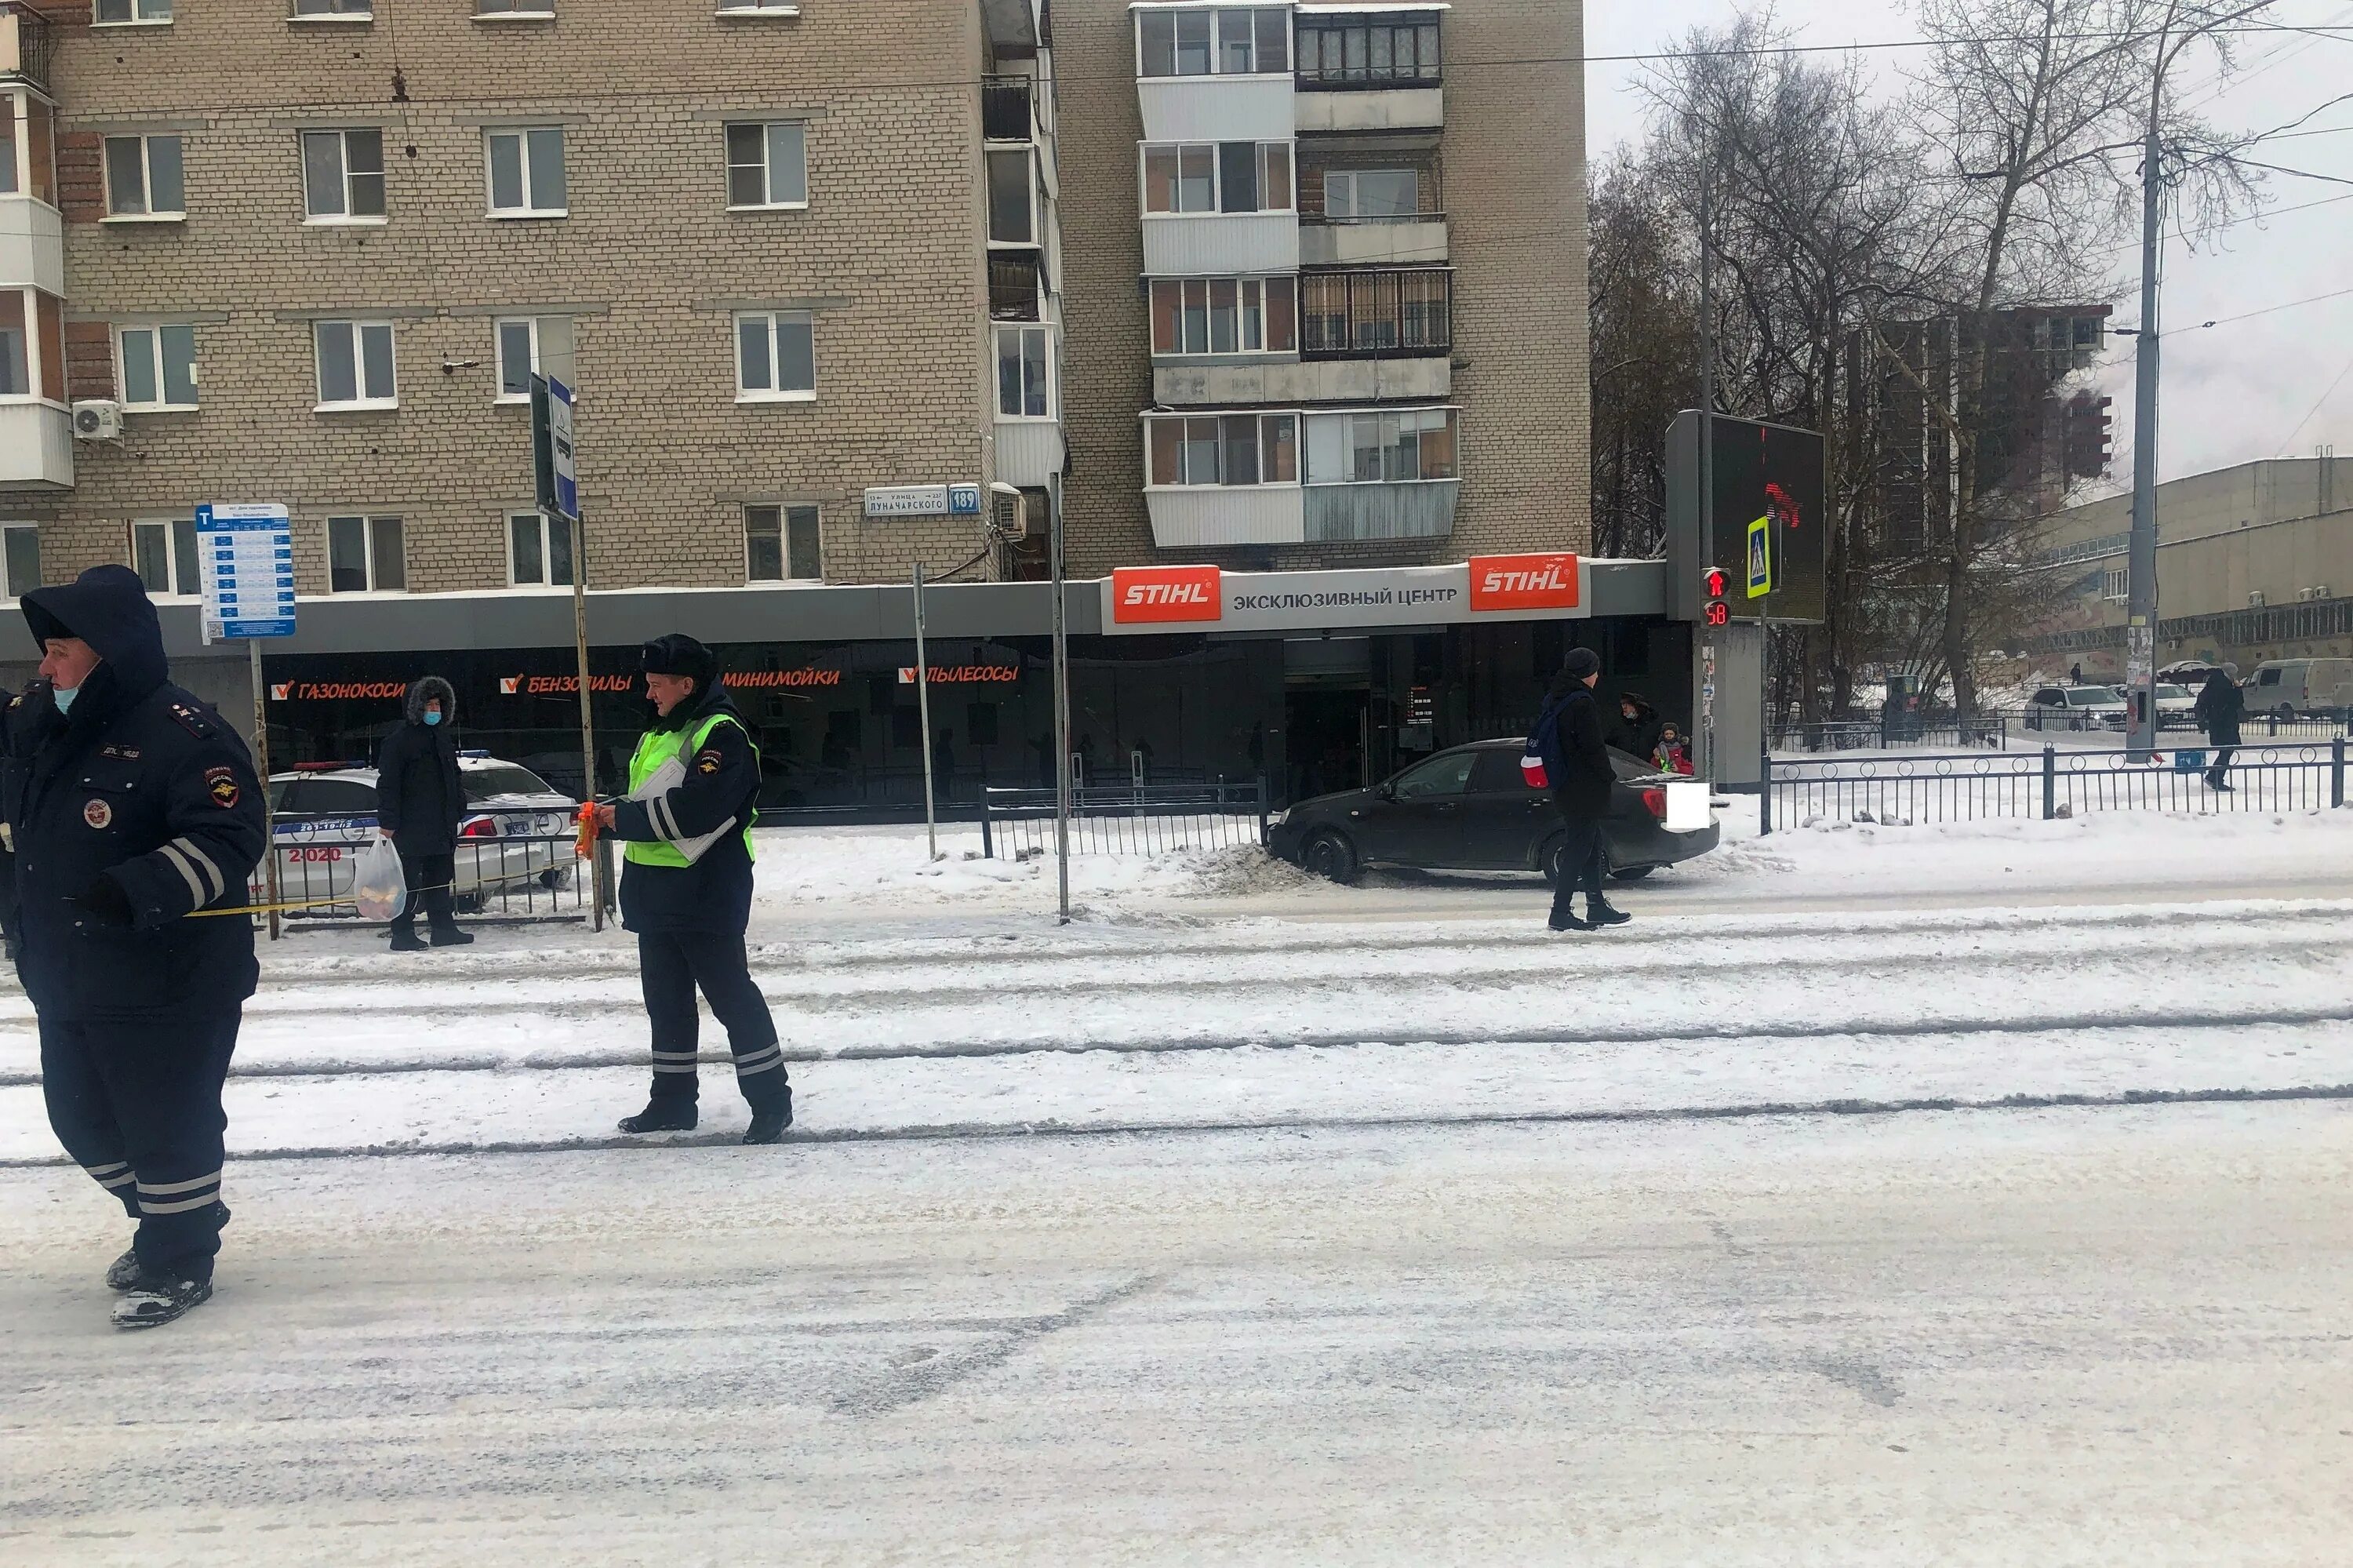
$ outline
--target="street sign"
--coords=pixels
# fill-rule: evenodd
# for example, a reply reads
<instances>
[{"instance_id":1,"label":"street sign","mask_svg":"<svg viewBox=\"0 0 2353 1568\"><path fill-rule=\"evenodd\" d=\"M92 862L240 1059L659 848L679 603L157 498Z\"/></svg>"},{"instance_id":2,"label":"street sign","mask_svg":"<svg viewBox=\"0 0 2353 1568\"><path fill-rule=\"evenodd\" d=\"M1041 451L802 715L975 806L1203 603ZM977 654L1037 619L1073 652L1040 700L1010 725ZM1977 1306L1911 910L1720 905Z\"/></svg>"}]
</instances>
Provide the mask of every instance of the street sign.
<instances>
[{"instance_id":1,"label":"street sign","mask_svg":"<svg viewBox=\"0 0 2353 1568\"><path fill-rule=\"evenodd\" d=\"M1774 589L1774 546L1772 519L1770 514L1756 518L1747 524L1746 575L1747 597L1753 599L1768 595Z\"/></svg>"},{"instance_id":2,"label":"street sign","mask_svg":"<svg viewBox=\"0 0 2353 1568\"><path fill-rule=\"evenodd\" d=\"M554 377L535 375L532 377L534 448L538 506L543 513L576 524L580 518L574 433L574 392Z\"/></svg>"},{"instance_id":3,"label":"street sign","mask_svg":"<svg viewBox=\"0 0 2353 1568\"><path fill-rule=\"evenodd\" d=\"M944 483L941 484L870 487L863 493L863 512L867 517L892 517L933 515L979 516L983 511L981 487L976 483Z\"/></svg>"},{"instance_id":4,"label":"street sign","mask_svg":"<svg viewBox=\"0 0 2353 1568\"><path fill-rule=\"evenodd\" d=\"M287 507L279 504L207 503L196 507L197 556L202 595L201 627L204 640L290 637L295 633L296 596L290 523Z\"/></svg>"},{"instance_id":5,"label":"street sign","mask_svg":"<svg viewBox=\"0 0 2353 1568\"><path fill-rule=\"evenodd\" d=\"M1713 449L1714 505L1702 508L1700 420L1696 411L1684 410L1670 429L1667 453L1668 548L1671 616L1708 625L1756 620L1767 607L1775 621L1820 622L1825 612L1827 535L1825 448L1820 433L1723 415L1715 416ZM1704 571L1714 566L1751 590L1731 601L1722 620L1712 610ZM1770 588L1759 588L1751 560L1753 519L1767 518L1772 537L1765 562Z\"/></svg>"}]
</instances>

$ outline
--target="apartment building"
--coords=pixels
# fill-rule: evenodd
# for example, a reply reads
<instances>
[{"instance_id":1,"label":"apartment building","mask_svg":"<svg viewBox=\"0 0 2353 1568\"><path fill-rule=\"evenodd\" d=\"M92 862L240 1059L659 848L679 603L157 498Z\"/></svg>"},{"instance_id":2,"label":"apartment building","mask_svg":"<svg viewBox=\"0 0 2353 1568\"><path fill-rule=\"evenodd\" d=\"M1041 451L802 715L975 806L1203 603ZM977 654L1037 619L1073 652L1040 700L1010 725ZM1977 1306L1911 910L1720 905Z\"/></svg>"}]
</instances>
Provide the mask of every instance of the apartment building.
<instances>
[{"instance_id":1,"label":"apartment building","mask_svg":"<svg viewBox=\"0 0 2353 1568\"><path fill-rule=\"evenodd\" d=\"M1588 534L1580 11L1552 0L1221 5L1172 0L0 0L0 97L13 116L0 175L0 553L8 596L109 560L134 566L158 598L182 672L234 715L246 703L243 653L199 642L194 515L202 502L282 503L295 524L298 634L266 650L272 747L280 759L367 756L406 677L429 666L457 681L470 736L577 789L570 588L585 570L604 771L635 732L627 673L641 637L683 628L721 645L760 730L776 805L880 805L914 799L927 749L955 793L1051 776L1047 520L1062 524L1078 662L1074 736L1089 774L1270 778L1279 795L1369 778L1435 747L1519 724L1569 640L1602 646L1629 684L1679 694L1689 672L1653 564L1579 562ZM575 388L584 536L533 509L529 392L535 373ZM1116 574L1177 573L1212 613L1171 622L1126 615ZM929 736L915 715L912 571L955 585L927 596L936 696Z\"/></svg>"}]
</instances>

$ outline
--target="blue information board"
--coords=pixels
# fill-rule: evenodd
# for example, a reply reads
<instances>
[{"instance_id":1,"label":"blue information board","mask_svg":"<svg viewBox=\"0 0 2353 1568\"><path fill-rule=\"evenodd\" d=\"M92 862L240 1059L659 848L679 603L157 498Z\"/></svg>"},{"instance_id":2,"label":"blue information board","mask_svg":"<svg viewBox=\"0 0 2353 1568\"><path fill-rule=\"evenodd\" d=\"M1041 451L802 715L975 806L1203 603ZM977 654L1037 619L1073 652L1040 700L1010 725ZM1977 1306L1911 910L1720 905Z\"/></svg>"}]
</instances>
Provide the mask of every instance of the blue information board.
<instances>
[{"instance_id":1,"label":"blue information board","mask_svg":"<svg viewBox=\"0 0 2353 1568\"><path fill-rule=\"evenodd\" d=\"M296 600L290 521L286 506L271 503L206 503L196 508L197 553L203 600L202 617L205 640L287 637L295 634Z\"/></svg>"}]
</instances>

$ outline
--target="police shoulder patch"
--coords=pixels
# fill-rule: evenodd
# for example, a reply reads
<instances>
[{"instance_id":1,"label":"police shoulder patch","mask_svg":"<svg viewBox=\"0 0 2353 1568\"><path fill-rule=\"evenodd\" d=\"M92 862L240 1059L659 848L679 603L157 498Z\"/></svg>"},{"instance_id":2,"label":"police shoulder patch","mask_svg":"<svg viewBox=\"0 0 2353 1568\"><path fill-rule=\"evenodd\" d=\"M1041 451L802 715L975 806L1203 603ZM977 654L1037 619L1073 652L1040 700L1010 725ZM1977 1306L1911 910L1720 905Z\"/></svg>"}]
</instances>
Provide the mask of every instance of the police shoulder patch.
<instances>
[{"instance_id":1,"label":"police shoulder patch","mask_svg":"<svg viewBox=\"0 0 2353 1568\"><path fill-rule=\"evenodd\" d=\"M218 808L227 809L235 807L241 797L241 789L232 768L223 766L207 768L203 776L206 791Z\"/></svg>"},{"instance_id":2,"label":"police shoulder patch","mask_svg":"<svg viewBox=\"0 0 2353 1568\"><path fill-rule=\"evenodd\" d=\"M697 772L705 775L716 774L723 765L723 759L717 748L709 748L698 754L695 762Z\"/></svg>"},{"instance_id":3,"label":"police shoulder patch","mask_svg":"<svg viewBox=\"0 0 2353 1568\"><path fill-rule=\"evenodd\" d=\"M170 711L176 721L192 735L199 738L210 738L217 732L203 712L192 703L174 701L169 705Z\"/></svg>"}]
</instances>

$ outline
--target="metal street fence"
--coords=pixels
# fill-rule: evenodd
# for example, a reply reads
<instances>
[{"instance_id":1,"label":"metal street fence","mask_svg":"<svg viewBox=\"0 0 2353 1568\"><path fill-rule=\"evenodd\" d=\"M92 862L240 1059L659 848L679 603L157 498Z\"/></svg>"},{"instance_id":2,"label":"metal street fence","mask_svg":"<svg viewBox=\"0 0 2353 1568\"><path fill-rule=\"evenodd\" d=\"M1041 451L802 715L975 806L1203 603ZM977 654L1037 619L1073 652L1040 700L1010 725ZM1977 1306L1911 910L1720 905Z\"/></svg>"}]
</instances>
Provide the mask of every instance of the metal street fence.
<instances>
[{"instance_id":1,"label":"metal street fence","mask_svg":"<svg viewBox=\"0 0 2353 1568\"><path fill-rule=\"evenodd\" d=\"M461 840L454 850L453 899L458 916L489 921L587 919L593 895L589 867L575 859L574 837L518 836ZM348 899L366 839L296 842L281 835L277 846L280 904L307 906L288 911L289 921L355 921L360 915ZM265 875L258 870L248 885L248 902L259 907L269 901ZM599 840L598 855L610 861L610 841ZM608 866L607 887L616 885Z\"/></svg>"},{"instance_id":2,"label":"metal street fence","mask_svg":"<svg viewBox=\"0 0 2353 1568\"><path fill-rule=\"evenodd\" d=\"M1964 722L1949 717L1922 723L1908 716L1786 725L1775 728L1771 747L1777 754L1924 747L2005 749L2011 739L2012 722L2007 715L1993 715Z\"/></svg>"},{"instance_id":3,"label":"metal street fence","mask_svg":"<svg viewBox=\"0 0 2353 1568\"><path fill-rule=\"evenodd\" d=\"M1071 854L1144 855L1266 843L1269 800L1263 780L1246 784L1225 783L1094 787L1073 789L1071 832ZM981 818L984 857L1018 858L1050 853L1055 844L1056 790L991 789L984 796Z\"/></svg>"},{"instance_id":4,"label":"metal street fence","mask_svg":"<svg viewBox=\"0 0 2353 1568\"><path fill-rule=\"evenodd\" d=\"M2217 754L2190 748L2201 765L2185 768L2186 754L2172 753L2164 763L2130 763L2122 752L2060 752L2048 745L2038 753L1975 754L1814 761L1771 759L1760 800L1760 832L1832 821L1909 825L1992 818L2060 818L2094 811L2272 812L2340 807L2345 803L2346 741L2340 735L2325 745L2238 749L2225 769L2226 791L2207 783L2204 770Z\"/></svg>"}]
</instances>

